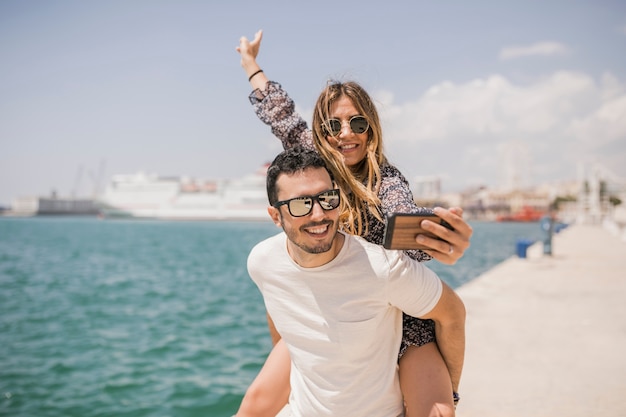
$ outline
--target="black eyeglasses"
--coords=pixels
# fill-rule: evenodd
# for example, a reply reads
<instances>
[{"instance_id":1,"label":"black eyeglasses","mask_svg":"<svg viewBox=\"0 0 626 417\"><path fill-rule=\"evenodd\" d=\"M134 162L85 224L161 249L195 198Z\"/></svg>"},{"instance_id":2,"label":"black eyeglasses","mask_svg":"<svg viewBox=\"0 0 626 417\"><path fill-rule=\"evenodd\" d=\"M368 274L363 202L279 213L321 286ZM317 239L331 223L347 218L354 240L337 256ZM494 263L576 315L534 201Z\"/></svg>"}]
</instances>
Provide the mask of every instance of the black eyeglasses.
<instances>
[{"instance_id":1,"label":"black eyeglasses","mask_svg":"<svg viewBox=\"0 0 626 417\"><path fill-rule=\"evenodd\" d=\"M349 125L353 133L360 134L365 132L369 129L369 124L364 116L353 116L349 121ZM322 123L322 127L326 133L332 136L336 136L340 134L342 127L342 123L339 119L333 118L327 120L326 123Z\"/></svg>"},{"instance_id":2,"label":"black eyeglasses","mask_svg":"<svg viewBox=\"0 0 626 417\"><path fill-rule=\"evenodd\" d=\"M315 201L317 201L322 209L327 211L332 210L338 207L340 203L340 194L339 189L331 189L312 196L302 196L274 203L273 207L278 208L283 205L287 205L290 215L294 217L302 217L307 215L312 211Z\"/></svg>"}]
</instances>

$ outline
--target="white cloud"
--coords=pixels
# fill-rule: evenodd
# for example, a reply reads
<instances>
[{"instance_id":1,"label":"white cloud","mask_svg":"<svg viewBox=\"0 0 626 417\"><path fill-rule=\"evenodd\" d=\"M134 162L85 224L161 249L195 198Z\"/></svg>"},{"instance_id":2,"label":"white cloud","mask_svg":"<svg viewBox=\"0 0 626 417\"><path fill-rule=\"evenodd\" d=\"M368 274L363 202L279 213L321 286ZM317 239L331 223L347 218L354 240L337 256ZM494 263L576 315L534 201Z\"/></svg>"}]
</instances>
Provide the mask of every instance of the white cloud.
<instances>
[{"instance_id":1,"label":"white cloud","mask_svg":"<svg viewBox=\"0 0 626 417\"><path fill-rule=\"evenodd\" d=\"M503 183L502 173L511 173L510 165L514 165L525 184L560 179L575 179L577 163L590 160L605 161L608 168L626 178L626 89L624 83L608 73L598 81L583 73L561 71L527 85L516 85L499 74L461 84L446 82L433 86L420 97L405 103L394 103L393 96L386 92L374 93L380 106L389 156L408 176L438 174L451 180L449 186L466 186L470 175L490 185Z\"/></svg>"},{"instance_id":2,"label":"white cloud","mask_svg":"<svg viewBox=\"0 0 626 417\"><path fill-rule=\"evenodd\" d=\"M573 121L571 125L571 132L581 142L592 148L600 147L613 142L622 141L626 141L626 94L603 103L596 110L582 118ZM623 163L626 164L626 158Z\"/></svg>"},{"instance_id":3,"label":"white cloud","mask_svg":"<svg viewBox=\"0 0 626 417\"><path fill-rule=\"evenodd\" d=\"M558 42L544 41L525 46L511 46L503 48L500 52L499 57L500 59L505 60L531 56L546 56L563 55L568 53L568 48L564 45Z\"/></svg>"}]
</instances>

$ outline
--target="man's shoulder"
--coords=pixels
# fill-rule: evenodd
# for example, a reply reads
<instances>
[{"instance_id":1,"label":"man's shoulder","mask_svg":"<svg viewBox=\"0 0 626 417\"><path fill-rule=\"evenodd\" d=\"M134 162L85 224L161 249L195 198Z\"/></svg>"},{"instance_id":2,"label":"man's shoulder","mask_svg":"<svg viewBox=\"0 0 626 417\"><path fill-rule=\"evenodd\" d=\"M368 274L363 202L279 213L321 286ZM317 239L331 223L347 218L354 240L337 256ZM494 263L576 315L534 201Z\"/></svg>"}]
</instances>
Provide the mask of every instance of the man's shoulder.
<instances>
[{"instance_id":1,"label":"man's shoulder","mask_svg":"<svg viewBox=\"0 0 626 417\"><path fill-rule=\"evenodd\" d=\"M268 272L268 259L272 259L274 261L269 265L275 265L286 250L281 251L280 249L285 247L285 236L282 232L258 242L250 251L247 258L247 266L248 272L253 281L257 281Z\"/></svg>"},{"instance_id":2,"label":"man's shoulder","mask_svg":"<svg viewBox=\"0 0 626 417\"><path fill-rule=\"evenodd\" d=\"M263 253L274 250L281 245L285 245L284 244L286 237L283 231L278 233L263 240L259 242L253 247L250 254Z\"/></svg>"},{"instance_id":3,"label":"man's shoulder","mask_svg":"<svg viewBox=\"0 0 626 417\"><path fill-rule=\"evenodd\" d=\"M381 245L368 241L364 238L360 236L354 235L347 235L347 241L349 240L351 249L354 251L360 251L370 256L374 256L381 257L387 259L401 257L403 253L402 251L392 250L386 249Z\"/></svg>"}]
</instances>

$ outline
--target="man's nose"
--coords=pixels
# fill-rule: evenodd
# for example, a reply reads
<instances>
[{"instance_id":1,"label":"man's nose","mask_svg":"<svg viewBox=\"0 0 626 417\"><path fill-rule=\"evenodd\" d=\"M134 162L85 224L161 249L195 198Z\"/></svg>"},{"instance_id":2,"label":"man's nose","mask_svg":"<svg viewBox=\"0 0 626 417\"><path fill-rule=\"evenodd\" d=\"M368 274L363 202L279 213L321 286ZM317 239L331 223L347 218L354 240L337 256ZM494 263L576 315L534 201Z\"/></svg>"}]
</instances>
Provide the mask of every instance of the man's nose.
<instances>
[{"instance_id":1,"label":"man's nose","mask_svg":"<svg viewBox=\"0 0 626 417\"><path fill-rule=\"evenodd\" d=\"M320 201L314 200L312 209L311 213L311 217L314 218L321 218L325 217L325 211L321 206L319 202Z\"/></svg>"}]
</instances>

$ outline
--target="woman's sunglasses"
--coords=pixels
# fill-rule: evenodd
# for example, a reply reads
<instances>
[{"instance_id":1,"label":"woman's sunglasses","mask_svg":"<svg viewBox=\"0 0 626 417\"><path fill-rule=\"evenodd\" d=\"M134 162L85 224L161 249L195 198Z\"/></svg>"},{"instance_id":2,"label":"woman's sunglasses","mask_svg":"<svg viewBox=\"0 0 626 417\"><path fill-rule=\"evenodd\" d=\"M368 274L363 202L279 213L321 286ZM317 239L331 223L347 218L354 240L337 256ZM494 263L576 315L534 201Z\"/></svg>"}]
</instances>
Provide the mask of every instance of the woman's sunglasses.
<instances>
[{"instance_id":1,"label":"woman's sunglasses","mask_svg":"<svg viewBox=\"0 0 626 417\"><path fill-rule=\"evenodd\" d=\"M369 124L364 116L353 116L349 121L349 125L353 133L357 134L361 134L367 131L369 127ZM322 126L327 135L336 136L340 134L342 127L342 123L339 119L333 118L327 120Z\"/></svg>"},{"instance_id":2,"label":"woman's sunglasses","mask_svg":"<svg viewBox=\"0 0 626 417\"><path fill-rule=\"evenodd\" d=\"M283 205L287 205L290 215L294 217L302 217L307 215L312 211L315 201L317 201L322 209L327 211L332 210L338 207L340 203L340 193L339 189L331 189L312 196L302 196L274 203L272 207L278 208Z\"/></svg>"}]
</instances>

